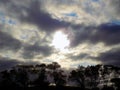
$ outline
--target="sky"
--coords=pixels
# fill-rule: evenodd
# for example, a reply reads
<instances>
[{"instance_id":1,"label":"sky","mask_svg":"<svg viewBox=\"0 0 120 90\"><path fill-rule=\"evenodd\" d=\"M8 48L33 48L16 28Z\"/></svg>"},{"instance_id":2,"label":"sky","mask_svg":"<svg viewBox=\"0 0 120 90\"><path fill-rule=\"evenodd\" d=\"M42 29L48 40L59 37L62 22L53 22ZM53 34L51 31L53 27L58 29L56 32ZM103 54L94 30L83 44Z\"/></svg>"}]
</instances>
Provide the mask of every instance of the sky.
<instances>
[{"instance_id":1,"label":"sky","mask_svg":"<svg viewBox=\"0 0 120 90\"><path fill-rule=\"evenodd\" d=\"M119 66L120 64L120 7L120 0L0 0L0 66L1 70L11 67L18 64L32 64L45 63L47 64L53 62L57 62L64 68L75 68L79 65L88 66L86 65L106 64L110 64Z\"/></svg>"}]
</instances>

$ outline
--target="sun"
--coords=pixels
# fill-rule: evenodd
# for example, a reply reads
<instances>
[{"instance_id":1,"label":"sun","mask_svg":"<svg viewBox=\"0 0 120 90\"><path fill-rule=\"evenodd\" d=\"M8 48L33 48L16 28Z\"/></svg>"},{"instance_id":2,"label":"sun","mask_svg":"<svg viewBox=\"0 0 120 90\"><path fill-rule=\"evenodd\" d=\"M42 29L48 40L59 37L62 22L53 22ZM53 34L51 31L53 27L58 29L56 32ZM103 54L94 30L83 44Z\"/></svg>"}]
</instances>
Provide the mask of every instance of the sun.
<instances>
[{"instance_id":1,"label":"sun","mask_svg":"<svg viewBox=\"0 0 120 90\"><path fill-rule=\"evenodd\" d=\"M70 42L67 37L68 36L63 33L64 32L59 31L55 33L52 41L52 46L56 47L55 48L60 50L61 51L65 51L69 45L70 43Z\"/></svg>"}]
</instances>

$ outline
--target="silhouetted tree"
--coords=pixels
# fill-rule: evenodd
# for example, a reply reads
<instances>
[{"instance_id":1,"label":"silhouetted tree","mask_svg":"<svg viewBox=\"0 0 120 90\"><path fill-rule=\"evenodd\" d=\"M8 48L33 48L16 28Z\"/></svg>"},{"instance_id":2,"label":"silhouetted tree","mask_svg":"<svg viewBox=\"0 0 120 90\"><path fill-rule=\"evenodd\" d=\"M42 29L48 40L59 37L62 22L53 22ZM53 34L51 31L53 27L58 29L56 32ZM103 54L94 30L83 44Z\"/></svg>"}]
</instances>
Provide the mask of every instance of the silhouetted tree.
<instances>
[{"instance_id":1,"label":"silhouetted tree","mask_svg":"<svg viewBox=\"0 0 120 90\"><path fill-rule=\"evenodd\" d=\"M45 68L46 68L46 64L43 63L39 65L34 66L37 68L39 67L40 69Z\"/></svg>"},{"instance_id":2,"label":"silhouetted tree","mask_svg":"<svg viewBox=\"0 0 120 90\"><path fill-rule=\"evenodd\" d=\"M40 68L38 75L38 78L35 80L34 85L37 86L42 86L40 87L44 86L48 86L49 84L48 80L47 82L46 80L47 76L46 78L46 65L44 64L39 64L41 65L37 65L35 66Z\"/></svg>"},{"instance_id":3,"label":"silhouetted tree","mask_svg":"<svg viewBox=\"0 0 120 90\"><path fill-rule=\"evenodd\" d=\"M77 70L72 70L70 74L71 74L69 77L71 80L76 81L79 83L80 87L84 89L85 87L84 83L85 79L84 75L85 77L83 69L81 67Z\"/></svg>"},{"instance_id":4,"label":"silhouetted tree","mask_svg":"<svg viewBox=\"0 0 120 90\"><path fill-rule=\"evenodd\" d=\"M63 71L59 70L56 70L61 67L57 62L53 62L52 64L48 64L47 67L48 68L52 70L53 72L52 73L54 80L54 81L57 87L58 86L64 86L66 82L66 78L64 74L63 76Z\"/></svg>"},{"instance_id":5,"label":"silhouetted tree","mask_svg":"<svg viewBox=\"0 0 120 90\"><path fill-rule=\"evenodd\" d=\"M1 86L0 84L0 86L3 87L10 87L11 85L10 75L6 69L5 71L1 72L2 76Z\"/></svg>"},{"instance_id":6,"label":"silhouetted tree","mask_svg":"<svg viewBox=\"0 0 120 90\"><path fill-rule=\"evenodd\" d=\"M19 69L16 76L16 84L17 82L19 86L22 87L27 87L28 83L28 75L25 69Z\"/></svg>"},{"instance_id":7,"label":"silhouetted tree","mask_svg":"<svg viewBox=\"0 0 120 90\"><path fill-rule=\"evenodd\" d=\"M104 85L102 89L100 90L114 90L114 88L113 87L109 87L105 85Z\"/></svg>"},{"instance_id":8,"label":"silhouetted tree","mask_svg":"<svg viewBox=\"0 0 120 90\"><path fill-rule=\"evenodd\" d=\"M67 76L63 75L63 71L58 70L60 71L56 72L58 71L53 72L54 79L56 86L64 86L66 83L66 77Z\"/></svg>"},{"instance_id":9,"label":"silhouetted tree","mask_svg":"<svg viewBox=\"0 0 120 90\"><path fill-rule=\"evenodd\" d=\"M52 62L52 64L48 64L47 67L48 68L54 71L55 70L57 70L55 69L62 67L56 62Z\"/></svg>"},{"instance_id":10,"label":"silhouetted tree","mask_svg":"<svg viewBox=\"0 0 120 90\"><path fill-rule=\"evenodd\" d=\"M111 82L113 82L117 88L119 90L120 90L120 78L115 78L111 79Z\"/></svg>"},{"instance_id":11,"label":"silhouetted tree","mask_svg":"<svg viewBox=\"0 0 120 90\"><path fill-rule=\"evenodd\" d=\"M19 87L19 85L17 83L17 71L15 69L11 69L13 70L10 70L9 75L10 73L10 79L12 88L13 87Z\"/></svg>"},{"instance_id":12,"label":"silhouetted tree","mask_svg":"<svg viewBox=\"0 0 120 90\"><path fill-rule=\"evenodd\" d=\"M83 70L79 69L78 74L78 78L80 79L77 79L77 80L81 86L81 88L85 88L85 75Z\"/></svg>"},{"instance_id":13,"label":"silhouetted tree","mask_svg":"<svg viewBox=\"0 0 120 90\"><path fill-rule=\"evenodd\" d=\"M92 83L91 87L94 88L98 85L98 84L97 80L99 76L98 69L100 69L95 66L91 66L90 68L91 74L90 79L91 77L91 85Z\"/></svg>"}]
</instances>

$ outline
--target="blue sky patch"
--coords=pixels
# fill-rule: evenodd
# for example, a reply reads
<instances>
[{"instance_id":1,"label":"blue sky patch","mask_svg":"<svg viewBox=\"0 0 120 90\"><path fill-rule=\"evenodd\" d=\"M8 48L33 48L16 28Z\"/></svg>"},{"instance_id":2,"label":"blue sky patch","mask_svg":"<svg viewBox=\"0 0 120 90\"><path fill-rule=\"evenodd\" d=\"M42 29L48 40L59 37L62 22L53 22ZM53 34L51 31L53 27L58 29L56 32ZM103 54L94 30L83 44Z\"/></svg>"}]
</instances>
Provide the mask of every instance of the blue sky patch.
<instances>
[{"instance_id":1,"label":"blue sky patch","mask_svg":"<svg viewBox=\"0 0 120 90\"><path fill-rule=\"evenodd\" d=\"M113 20L111 23L113 24L120 25L120 20Z\"/></svg>"},{"instance_id":2,"label":"blue sky patch","mask_svg":"<svg viewBox=\"0 0 120 90\"><path fill-rule=\"evenodd\" d=\"M77 14L74 12L70 12L72 13L67 13L63 15L74 17L77 17Z\"/></svg>"}]
</instances>

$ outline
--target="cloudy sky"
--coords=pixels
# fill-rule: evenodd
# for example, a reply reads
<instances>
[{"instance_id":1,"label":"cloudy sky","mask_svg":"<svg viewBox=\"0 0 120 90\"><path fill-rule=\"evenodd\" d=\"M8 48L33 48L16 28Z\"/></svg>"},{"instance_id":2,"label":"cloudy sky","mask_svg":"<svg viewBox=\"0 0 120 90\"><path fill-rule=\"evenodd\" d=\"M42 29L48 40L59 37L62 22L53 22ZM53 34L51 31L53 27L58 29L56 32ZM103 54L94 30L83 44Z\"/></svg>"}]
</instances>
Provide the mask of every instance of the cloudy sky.
<instances>
[{"instance_id":1,"label":"cloudy sky","mask_svg":"<svg viewBox=\"0 0 120 90\"><path fill-rule=\"evenodd\" d=\"M0 68L10 67L17 64L24 63L45 63L58 62L62 67L69 68L74 68L79 65L88 66L86 65L107 64L120 65L120 11L120 0L0 0Z\"/></svg>"}]
</instances>

